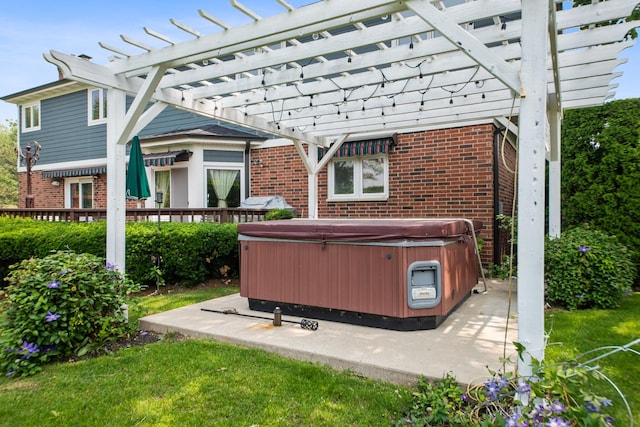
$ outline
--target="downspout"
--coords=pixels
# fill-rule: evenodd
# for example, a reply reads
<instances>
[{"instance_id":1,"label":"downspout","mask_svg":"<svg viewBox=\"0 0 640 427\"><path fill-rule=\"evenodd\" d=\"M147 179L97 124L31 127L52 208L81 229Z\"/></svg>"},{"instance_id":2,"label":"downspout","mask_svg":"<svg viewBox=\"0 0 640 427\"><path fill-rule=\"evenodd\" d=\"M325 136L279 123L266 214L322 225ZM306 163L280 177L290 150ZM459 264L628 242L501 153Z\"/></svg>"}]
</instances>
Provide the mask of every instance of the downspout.
<instances>
[{"instance_id":1,"label":"downspout","mask_svg":"<svg viewBox=\"0 0 640 427\"><path fill-rule=\"evenodd\" d=\"M493 142L493 231L493 263L496 265L500 264L501 260L501 238L500 224L496 216L502 213L500 201L500 192L499 188L500 182L499 165L500 159L499 155L500 151L499 147L500 143L500 137L501 133L506 131L506 127L495 128Z\"/></svg>"},{"instance_id":2,"label":"downspout","mask_svg":"<svg viewBox=\"0 0 640 427\"><path fill-rule=\"evenodd\" d=\"M245 198L251 197L250 190L250 148L251 140L246 140L245 143L244 157L245 187Z\"/></svg>"}]
</instances>

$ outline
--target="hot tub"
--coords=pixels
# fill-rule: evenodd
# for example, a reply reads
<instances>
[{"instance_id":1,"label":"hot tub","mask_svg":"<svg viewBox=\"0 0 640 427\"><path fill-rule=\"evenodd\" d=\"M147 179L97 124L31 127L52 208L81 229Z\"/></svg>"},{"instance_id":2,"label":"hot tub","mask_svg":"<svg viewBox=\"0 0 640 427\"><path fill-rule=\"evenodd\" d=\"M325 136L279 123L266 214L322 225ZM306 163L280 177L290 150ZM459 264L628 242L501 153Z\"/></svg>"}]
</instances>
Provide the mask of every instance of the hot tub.
<instances>
[{"instance_id":1,"label":"hot tub","mask_svg":"<svg viewBox=\"0 0 640 427\"><path fill-rule=\"evenodd\" d=\"M330 219L312 220L294 219L239 224L240 266L240 295L248 298L250 309L270 312L279 306L284 314L359 324L397 330L435 329L470 293L478 278L478 260L472 229L477 233L482 223L461 219Z\"/></svg>"}]
</instances>

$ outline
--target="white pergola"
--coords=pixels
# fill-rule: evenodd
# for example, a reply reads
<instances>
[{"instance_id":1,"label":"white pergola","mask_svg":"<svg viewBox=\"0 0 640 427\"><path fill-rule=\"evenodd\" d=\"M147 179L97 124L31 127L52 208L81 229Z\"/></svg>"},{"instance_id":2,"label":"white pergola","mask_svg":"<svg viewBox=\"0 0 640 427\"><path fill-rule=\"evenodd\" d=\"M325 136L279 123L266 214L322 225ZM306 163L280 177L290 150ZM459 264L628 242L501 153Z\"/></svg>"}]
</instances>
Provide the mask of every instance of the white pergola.
<instances>
[{"instance_id":1,"label":"white pergola","mask_svg":"<svg viewBox=\"0 0 640 427\"><path fill-rule=\"evenodd\" d=\"M276 0L283 12L265 19L235 0L230 5L246 16L248 24L232 28L208 12L199 9L198 14L211 25L212 32L206 35L172 18L171 23L188 35L189 41L178 42L147 27L143 29L159 48L123 35L123 48L99 43L115 55L111 62L103 66L53 50L45 54L45 59L60 68L66 78L108 89L107 158L108 178L107 259L124 272L125 248L125 144L168 105L293 141L308 171L309 217L317 217L317 175L341 144L350 137L461 126L497 120L518 136L518 245L519 272L518 285L519 341L528 349L520 370L523 375L530 373L530 357L544 358L544 285L545 161L550 160L550 231L556 237L560 232L560 134L562 110L602 104L613 95L615 68L624 62L618 55L634 42L624 41L625 35L639 24L623 22L631 13L638 0L593 1L591 5L561 10L561 0L326 0L296 9L284 0ZM328 155L317 161L317 146L331 147ZM127 111L126 95L135 97Z\"/></svg>"}]
</instances>

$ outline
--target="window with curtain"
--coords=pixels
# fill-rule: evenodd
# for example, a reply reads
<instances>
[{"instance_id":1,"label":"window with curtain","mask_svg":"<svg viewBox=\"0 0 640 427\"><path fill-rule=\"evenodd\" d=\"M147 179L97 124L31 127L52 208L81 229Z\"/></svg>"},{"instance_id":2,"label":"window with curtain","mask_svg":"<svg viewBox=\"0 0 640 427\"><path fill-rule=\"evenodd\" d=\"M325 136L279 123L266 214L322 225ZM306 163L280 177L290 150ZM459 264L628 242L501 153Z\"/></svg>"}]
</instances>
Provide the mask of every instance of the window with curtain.
<instances>
[{"instance_id":1,"label":"window with curtain","mask_svg":"<svg viewBox=\"0 0 640 427\"><path fill-rule=\"evenodd\" d=\"M386 154L385 156L365 157L350 157L346 159L342 158L333 160L329 163L329 193L329 200L385 200L388 196L388 162Z\"/></svg>"},{"instance_id":2,"label":"window with curtain","mask_svg":"<svg viewBox=\"0 0 640 427\"><path fill-rule=\"evenodd\" d=\"M170 192L171 172L170 170L162 170L158 171L155 171L155 193L162 192L163 194L163 204L159 207L166 208L171 207L171 196Z\"/></svg>"},{"instance_id":3,"label":"window with curtain","mask_svg":"<svg viewBox=\"0 0 640 427\"><path fill-rule=\"evenodd\" d=\"M236 169L207 169L207 207L240 207L241 193L240 170Z\"/></svg>"}]
</instances>

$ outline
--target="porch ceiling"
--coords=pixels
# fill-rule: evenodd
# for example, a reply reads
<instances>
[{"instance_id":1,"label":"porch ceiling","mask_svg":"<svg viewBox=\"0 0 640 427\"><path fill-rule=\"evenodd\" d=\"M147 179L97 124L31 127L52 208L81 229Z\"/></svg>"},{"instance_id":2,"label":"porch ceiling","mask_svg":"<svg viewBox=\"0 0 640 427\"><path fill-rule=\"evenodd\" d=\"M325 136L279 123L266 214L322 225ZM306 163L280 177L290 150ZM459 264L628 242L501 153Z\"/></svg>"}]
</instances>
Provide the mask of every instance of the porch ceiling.
<instances>
[{"instance_id":1,"label":"porch ceiling","mask_svg":"<svg viewBox=\"0 0 640 427\"><path fill-rule=\"evenodd\" d=\"M146 27L149 37L166 45L160 49L122 35L125 48L99 44L116 55L111 62L103 66L52 50L44 57L61 68L65 77L98 86L120 88L134 95L146 89L145 77L162 73L151 100L287 138L326 145L344 135L404 132L430 128L456 126L519 114L520 98L528 95L520 84L521 37L521 0L434 0L374 0L322 1L296 9L283 0L276 0L284 9L283 13L263 19L235 0L230 4L248 16L250 23L233 29L202 9L198 14L212 24L212 34L200 33L172 19L172 23L193 38L180 44ZM611 0L559 11L551 0L547 76L548 94L556 94L562 109L601 104L613 95L615 68L624 62L618 55L634 41L624 41L625 36L639 21L598 27L602 21L616 22L629 15L638 0Z\"/></svg>"}]
</instances>

